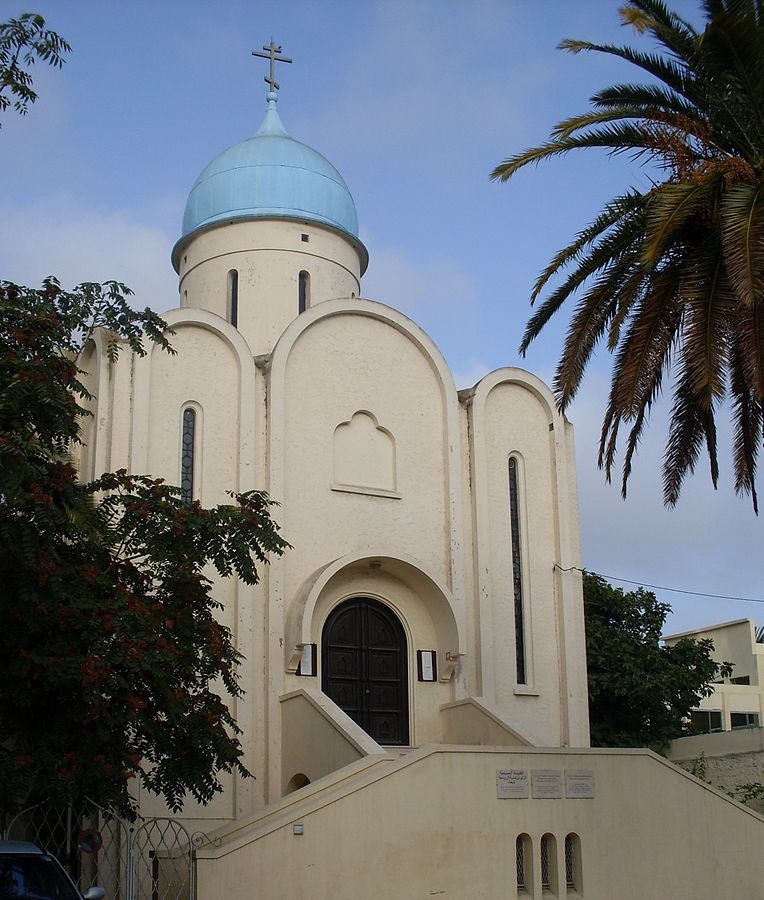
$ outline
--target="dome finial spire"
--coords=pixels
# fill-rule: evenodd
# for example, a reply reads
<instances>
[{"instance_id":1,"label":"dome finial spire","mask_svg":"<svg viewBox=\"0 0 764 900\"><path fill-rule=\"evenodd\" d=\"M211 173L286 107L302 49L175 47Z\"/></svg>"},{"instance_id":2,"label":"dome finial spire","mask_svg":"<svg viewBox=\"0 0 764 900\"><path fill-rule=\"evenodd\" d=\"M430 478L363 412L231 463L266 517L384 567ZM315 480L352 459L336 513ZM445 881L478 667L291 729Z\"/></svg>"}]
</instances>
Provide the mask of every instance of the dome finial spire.
<instances>
[{"instance_id":1,"label":"dome finial spire","mask_svg":"<svg viewBox=\"0 0 764 900\"><path fill-rule=\"evenodd\" d=\"M271 36L270 45L263 45L262 49L264 52L253 50L252 55L270 60L270 70L269 75L264 77L265 82L270 85L270 89L268 99L271 99L270 95L281 88L275 79L275 62L292 63L292 59L282 56L282 47L275 44Z\"/></svg>"}]
</instances>

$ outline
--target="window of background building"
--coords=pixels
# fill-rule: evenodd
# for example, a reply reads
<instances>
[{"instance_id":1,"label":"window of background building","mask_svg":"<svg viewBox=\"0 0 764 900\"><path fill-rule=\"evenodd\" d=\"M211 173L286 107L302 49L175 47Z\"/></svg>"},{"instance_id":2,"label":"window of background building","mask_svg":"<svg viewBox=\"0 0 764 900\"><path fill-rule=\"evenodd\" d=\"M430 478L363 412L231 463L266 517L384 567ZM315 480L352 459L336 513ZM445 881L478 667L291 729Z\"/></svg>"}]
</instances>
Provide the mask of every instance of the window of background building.
<instances>
[{"instance_id":1,"label":"window of background building","mask_svg":"<svg viewBox=\"0 0 764 900\"><path fill-rule=\"evenodd\" d=\"M758 727L759 723L759 716L757 713L737 712L732 712L730 717L732 730L744 728Z\"/></svg>"},{"instance_id":2,"label":"window of background building","mask_svg":"<svg viewBox=\"0 0 764 900\"><path fill-rule=\"evenodd\" d=\"M697 710L691 711L691 733L698 734L723 731L722 711Z\"/></svg>"}]
</instances>

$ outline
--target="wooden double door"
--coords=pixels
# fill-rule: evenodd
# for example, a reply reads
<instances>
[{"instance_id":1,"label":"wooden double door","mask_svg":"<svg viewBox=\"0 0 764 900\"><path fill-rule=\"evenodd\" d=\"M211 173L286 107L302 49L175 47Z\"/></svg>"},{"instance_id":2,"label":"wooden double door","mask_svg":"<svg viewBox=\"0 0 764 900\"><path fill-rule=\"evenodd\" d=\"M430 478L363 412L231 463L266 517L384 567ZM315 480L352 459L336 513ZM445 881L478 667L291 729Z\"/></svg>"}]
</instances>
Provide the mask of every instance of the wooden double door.
<instances>
[{"instance_id":1,"label":"wooden double door","mask_svg":"<svg viewBox=\"0 0 764 900\"><path fill-rule=\"evenodd\" d=\"M385 745L407 745L409 741L408 688L408 657L406 636L401 622L390 608L375 599L364 597L354 597L343 602L331 612L322 631L322 690L378 743Z\"/></svg>"}]
</instances>

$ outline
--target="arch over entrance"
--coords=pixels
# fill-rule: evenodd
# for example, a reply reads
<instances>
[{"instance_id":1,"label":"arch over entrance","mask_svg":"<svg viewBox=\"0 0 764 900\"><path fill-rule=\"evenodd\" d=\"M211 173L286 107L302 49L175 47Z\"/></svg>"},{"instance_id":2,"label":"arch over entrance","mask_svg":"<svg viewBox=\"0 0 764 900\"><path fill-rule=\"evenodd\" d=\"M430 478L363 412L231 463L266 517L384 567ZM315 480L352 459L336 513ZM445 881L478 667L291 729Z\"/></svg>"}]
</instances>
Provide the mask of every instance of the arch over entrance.
<instances>
[{"instance_id":1,"label":"arch over entrance","mask_svg":"<svg viewBox=\"0 0 764 900\"><path fill-rule=\"evenodd\" d=\"M406 636L401 622L392 610L378 600L363 596L350 598L338 605L327 618L322 635L322 690L376 741L383 745L407 745L409 741L408 688L408 657Z\"/></svg>"}]
</instances>

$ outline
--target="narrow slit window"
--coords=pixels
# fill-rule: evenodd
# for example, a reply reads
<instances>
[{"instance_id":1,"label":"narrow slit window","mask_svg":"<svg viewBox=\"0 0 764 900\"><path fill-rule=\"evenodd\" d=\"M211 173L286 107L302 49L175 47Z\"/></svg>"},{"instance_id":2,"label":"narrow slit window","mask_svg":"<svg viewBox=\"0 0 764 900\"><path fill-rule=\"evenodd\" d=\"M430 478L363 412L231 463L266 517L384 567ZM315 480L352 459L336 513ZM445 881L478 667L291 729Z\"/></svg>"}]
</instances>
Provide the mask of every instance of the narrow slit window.
<instances>
[{"instance_id":1,"label":"narrow slit window","mask_svg":"<svg viewBox=\"0 0 764 900\"><path fill-rule=\"evenodd\" d=\"M228 282L227 315L228 320L234 327L238 327L238 271L233 269L228 272Z\"/></svg>"},{"instance_id":2,"label":"narrow slit window","mask_svg":"<svg viewBox=\"0 0 764 900\"><path fill-rule=\"evenodd\" d=\"M300 271L298 282L298 313L301 314L306 311L310 304L310 274L306 271Z\"/></svg>"},{"instance_id":3,"label":"narrow slit window","mask_svg":"<svg viewBox=\"0 0 764 900\"><path fill-rule=\"evenodd\" d=\"M521 546L520 535L519 497L517 467L517 460L513 457L509 458L509 494L513 588L515 635L516 673L517 683L523 685L527 683L524 604L523 599Z\"/></svg>"},{"instance_id":4,"label":"narrow slit window","mask_svg":"<svg viewBox=\"0 0 764 900\"><path fill-rule=\"evenodd\" d=\"M194 487L194 461L196 422L196 411L192 408L187 408L183 410L181 452L181 498L184 503L189 504L193 501Z\"/></svg>"}]
</instances>

